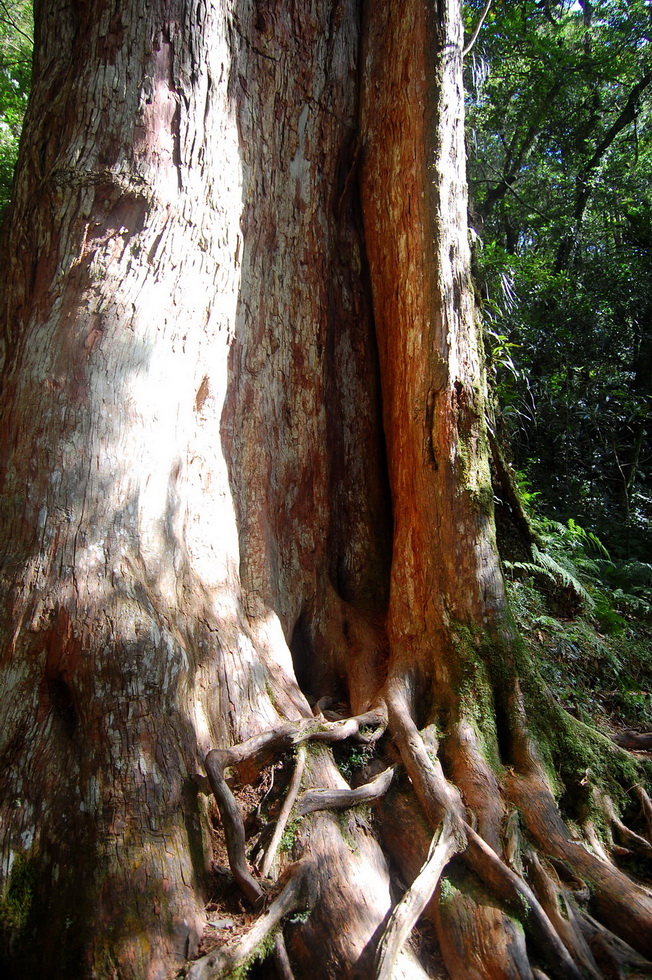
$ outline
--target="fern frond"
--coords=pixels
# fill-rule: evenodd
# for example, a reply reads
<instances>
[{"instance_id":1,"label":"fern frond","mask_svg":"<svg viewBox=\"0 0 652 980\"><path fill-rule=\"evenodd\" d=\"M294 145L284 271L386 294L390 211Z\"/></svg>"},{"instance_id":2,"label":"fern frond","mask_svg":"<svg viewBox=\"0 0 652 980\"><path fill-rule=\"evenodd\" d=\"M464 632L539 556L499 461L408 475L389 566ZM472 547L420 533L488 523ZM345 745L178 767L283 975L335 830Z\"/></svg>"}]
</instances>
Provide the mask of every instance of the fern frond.
<instances>
[{"instance_id":1,"label":"fern frond","mask_svg":"<svg viewBox=\"0 0 652 980\"><path fill-rule=\"evenodd\" d=\"M543 569L562 587L572 592L589 608L593 608L594 600L578 578L569 562L563 562L551 556L548 552L542 551L533 543L532 552L535 564Z\"/></svg>"}]
</instances>

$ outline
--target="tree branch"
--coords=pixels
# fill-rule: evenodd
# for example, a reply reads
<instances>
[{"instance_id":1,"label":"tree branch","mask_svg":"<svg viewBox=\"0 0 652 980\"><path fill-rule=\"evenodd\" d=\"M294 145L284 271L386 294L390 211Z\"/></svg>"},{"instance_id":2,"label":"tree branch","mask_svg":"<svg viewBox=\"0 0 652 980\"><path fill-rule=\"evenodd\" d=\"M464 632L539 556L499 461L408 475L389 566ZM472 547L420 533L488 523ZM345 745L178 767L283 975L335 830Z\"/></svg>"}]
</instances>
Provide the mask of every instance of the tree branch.
<instances>
[{"instance_id":1,"label":"tree branch","mask_svg":"<svg viewBox=\"0 0 652 980\"><path fill-rule=\"evenodd\" d=\"M462 52L462 58L466 57L470 52L474 45L491 6L492 0L486 0L485 7L467 45Z\"/></svg>"}]
</instances>

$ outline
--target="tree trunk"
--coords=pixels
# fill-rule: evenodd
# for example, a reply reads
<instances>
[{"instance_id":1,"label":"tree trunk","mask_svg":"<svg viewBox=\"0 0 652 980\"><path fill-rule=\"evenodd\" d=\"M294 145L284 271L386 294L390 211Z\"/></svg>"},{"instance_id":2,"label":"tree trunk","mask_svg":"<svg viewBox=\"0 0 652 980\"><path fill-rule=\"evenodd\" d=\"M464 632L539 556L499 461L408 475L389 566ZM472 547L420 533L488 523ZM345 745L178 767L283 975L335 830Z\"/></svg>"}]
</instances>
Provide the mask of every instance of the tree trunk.
<instances>
[{"instance_id":1,"label":"tree trunk","mask_svg":"<svg viewBox=\"0 0 652 980\"><path fill-rule=\"evenodd\" d=\"M648 955L649 894L586 850L576 862L544 774L558 760L545 738L547 724L558 725L558 753L575 744L572 723L546 701L509 625L495 543L484 414L484 382L468 271L461 76L461 21L458 0L360 3L156 0L149 4L41 0L37 8L34 86L3 251L8 258L0 305L4 350L1 424L0 822L4 975L16 978L164 979L196 955L215 881L211 867L209 809L197 787L204 764L218 804L233 874L253 907L265 905L264 884L252 873L234 788L300 741L308 742L292 845L301 869L257 924L256 942L299 902L311 906L275 945L282 976L373 977L378 943L396 898L389 869L414 879L434 831L447 818L446 859L459 852L429 911L451 977L531 976L527 957L538 948L552 975L577 976L580 955L509 860L504 818L518 806L534 846L592 885L596 916ZM328 741L362 739L378 770L400 756L400 772L349 798ZM434 976L428 952L413 943L394 955L394 976ZM197 961L190 975L204 977L242 961L238 951ZM374 825L353 810L339 818L329 810L382 795ZM613 770L625 773L624 752L600 746ZM323 698L338 702L348 722L328 715ZM540 726L524 721L531 703L539 705ZM528 788L544 816L526 814Z\"/></svg>"}]
</instances>

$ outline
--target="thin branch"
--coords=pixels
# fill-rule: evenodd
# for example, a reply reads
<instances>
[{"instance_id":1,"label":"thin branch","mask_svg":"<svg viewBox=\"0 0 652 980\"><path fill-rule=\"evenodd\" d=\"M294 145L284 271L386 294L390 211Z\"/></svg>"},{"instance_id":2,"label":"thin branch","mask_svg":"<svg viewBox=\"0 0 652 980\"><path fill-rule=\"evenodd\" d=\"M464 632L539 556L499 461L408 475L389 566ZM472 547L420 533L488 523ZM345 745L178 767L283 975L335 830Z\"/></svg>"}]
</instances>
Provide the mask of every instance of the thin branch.
<instances>
[{"instance_id":1,"label":"thin branch","mask_svg":"<svg viewBox=\"0 0 652 980\"><path fill-rule=\"evenodd\" d=\"M475 43L491 6L492 0L486 0L485 6L468 44L463 50L462 55L463 58L469 54Z\"/></svg>"},{"instance_id":2,"label":"thin branch","mask_svg":"<svg viewBox=\"0 0 652 980\"><path fill-rule=\"evenodd\" d=\"M4 0L0 0L0 11L4 12L5 17L0 17L0 21L15 31L15 33L21 35L31 46L34 43L33 38L18 25L12 16Z\"/></svg>"}]
</instances>

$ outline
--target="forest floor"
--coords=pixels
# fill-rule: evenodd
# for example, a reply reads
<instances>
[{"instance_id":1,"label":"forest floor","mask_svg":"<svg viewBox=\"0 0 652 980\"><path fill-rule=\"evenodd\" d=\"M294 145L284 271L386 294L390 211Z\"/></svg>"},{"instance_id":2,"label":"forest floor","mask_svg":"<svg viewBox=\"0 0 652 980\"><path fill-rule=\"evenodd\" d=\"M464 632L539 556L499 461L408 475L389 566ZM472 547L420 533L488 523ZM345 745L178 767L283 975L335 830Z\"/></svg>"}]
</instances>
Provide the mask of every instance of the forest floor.
<instances>
[{"instance_id":1,"label":"forest floor","mask_svg":"<svg viewBox=\"0 0 652 980\"><path fill-rule=\"evenodd\" d=\"M508 584L511 606L522 634L542 676L558 701L568 712L588 724L592 724L609 736L630 732L652 732L652 619L612 607L583 608L570 615L558 597L537 588L531 579L515 579Z\"/></svg>"}]
</instances>

